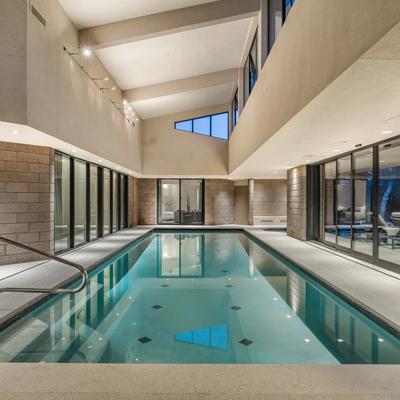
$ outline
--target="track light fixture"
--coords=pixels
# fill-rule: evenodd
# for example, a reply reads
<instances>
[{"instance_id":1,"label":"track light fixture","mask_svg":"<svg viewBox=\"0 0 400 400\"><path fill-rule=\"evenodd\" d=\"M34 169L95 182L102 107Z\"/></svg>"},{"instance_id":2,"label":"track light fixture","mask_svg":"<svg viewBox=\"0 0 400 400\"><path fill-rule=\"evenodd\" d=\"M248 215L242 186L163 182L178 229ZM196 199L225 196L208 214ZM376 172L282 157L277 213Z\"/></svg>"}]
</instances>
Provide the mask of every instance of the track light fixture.
<instances>
[{"instance_id":1,"label":"track light fixture","mask_svg":"<svg viewBox=\"0 0 400 400\"><path fill-rule=\"evenodd\" d=\"M100 87L98 82L106 81L105 82L109 81L108 75L102 78L93 76L87 69L86 65L81 64L78 60L77 56L83 56L89 59L93 54L93 50L89 47L85 47L81 48L78 52L73 52L68 50L66 46L63 46L63 49L81 69L86 75L97 87L103 94L106 91L117 91L117 86L107 87ZM124 99L121 103L115 101L111 98L109 98L110 101L126 120L129 123L135 128L135 124L131 117L135 115L134 113L130 114L125 112L125 107L128 103L128 101ZM133 108L129 105L128 109L130 112Z\"/></svg>"}]
</instances>

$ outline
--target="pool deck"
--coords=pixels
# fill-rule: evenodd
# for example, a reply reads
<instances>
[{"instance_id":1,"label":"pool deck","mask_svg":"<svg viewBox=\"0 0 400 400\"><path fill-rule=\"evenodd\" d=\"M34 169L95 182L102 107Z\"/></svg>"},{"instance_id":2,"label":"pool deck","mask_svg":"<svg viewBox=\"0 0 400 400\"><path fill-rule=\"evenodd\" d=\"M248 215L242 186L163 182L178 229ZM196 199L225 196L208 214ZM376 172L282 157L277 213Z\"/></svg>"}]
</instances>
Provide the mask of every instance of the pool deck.
<instances>
[{"instance_id":1,"label":"pool deck","mask_svg":"<svg viewBox=\"0 0 400 400\"><path fill-rule=\"evenodd\" d=\"M216 365L124 365L90 364L40 364L0 364L0 398L5 400L18 399L119 399L239 399L317 399L321 400L356 399L400 399L400 366L360 366L354 365L326 366ZM337 292L347 297L353 303L375 315L393 329L400 330L400 275L360 261L311 242L303 242L287 237L284 232L265 231L255 227L218 226L204 228L211 229L242 228L257 239L300 266L303 270L332 287ZM31 263L0 267L0 286L21 285L35 287L35 285L55 287L76 277L74 270L52 261L35 264ZM81 263L87 270L92 268L149 232L154 226L146 226L122 231L108 237L66 253L63 257ZM22 312L27 307L44 298L43 295L29 294L1 293L0 298L0 324ZM174 229L185 229L189 227L179 226Z\"/></svg>"}]
</instances>

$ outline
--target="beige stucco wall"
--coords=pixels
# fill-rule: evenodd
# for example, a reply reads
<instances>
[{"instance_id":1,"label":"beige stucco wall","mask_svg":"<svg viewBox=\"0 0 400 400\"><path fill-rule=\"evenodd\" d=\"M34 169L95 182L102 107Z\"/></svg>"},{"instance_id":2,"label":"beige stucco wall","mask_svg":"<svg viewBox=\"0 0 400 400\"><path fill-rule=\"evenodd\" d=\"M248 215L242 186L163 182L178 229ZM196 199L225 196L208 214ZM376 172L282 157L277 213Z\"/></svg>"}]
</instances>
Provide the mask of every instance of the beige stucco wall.
<instances>
[{"instance_id":1,"label":"beige stucco wall","mask_svg":"<svg viewBox=\"0 0 400 400\"><path fill-rule=\"evenodd\" d=\"M143 153L143 173L149 175L170 176L168 175L187 176L227 175L228 171L228 142L223 140L204 136L187 132L179 131L174 129L174 122L229 110L229 105L218 105L220 106L209 107L150 119L143 121L142 143Z\"/></svg>"},{"instance_id":2,"label":"beige stucco wall","mask_svg":"<svg viewBox=\"0 0 400 400\"><path fill-rule=\"evenodd\" d=\"M26 29L27 7L26 0L0 0L0 52L1 56L0 69L0 121L4 121L22 124L26 124L26 49L27 43Z\"/></svg>"},{"instance_id":3,"label":"beige stucco wall","mask_svg":"<svg viewBox=\"0 0 400 400\"><path fill-rule=\"evenodd\" d=\"M239 122L231 137L229 145L229 171L233 171L305 106L352 64L400 20L400 2L396 0L360 0L356 1L342 0L301 0L296 2L261 72L257 83L240 117Z\"/></svg>"},{"instance_id":4,"label":"beige stucco wall","mask_svg":"<svg viewBox=\"0 0 400 400\"><path fill-rule=\"evenodd\" d=\"M113 106L108 98L110 91L102 93L63 49L63 45L75 52L78 46L78 33L56 0L33 0L32 2L47 20L47 28L44 28L29 12L28 17L27 67L27 113L28 125L96 155L137 172L141 172L141 157L140 124L134 129ZM93 76L102 77L109 75L95 57L89 60L82 60ZM120 90L113 92L115 100L120 100ZM115 82L102 82L111 87Z\"/></svg>"}]
</instances>

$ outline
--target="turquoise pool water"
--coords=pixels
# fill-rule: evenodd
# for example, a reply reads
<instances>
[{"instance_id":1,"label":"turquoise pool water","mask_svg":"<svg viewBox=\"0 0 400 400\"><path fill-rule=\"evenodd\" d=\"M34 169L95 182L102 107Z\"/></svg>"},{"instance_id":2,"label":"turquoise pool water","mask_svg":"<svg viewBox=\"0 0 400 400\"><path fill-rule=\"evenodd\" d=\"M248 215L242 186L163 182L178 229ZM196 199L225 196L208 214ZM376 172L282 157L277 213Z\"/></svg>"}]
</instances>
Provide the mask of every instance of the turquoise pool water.
<instances>
[{"instance_id":1,"label":"turquoise pool water","mask_svg":"<svg viewBox=\"0 0 400 400\"><path fill-rule=\"evenodd\" d=\"M88 288L77 294L54 297L34 310L0 333L0 360L17 362L132 363L230 363L303 364L377 363L400 363L400 341L343 301L275 255L261 247L244 234L235 232L191 232L155 233L135 244L91 273Z\"/></svg>"}]
</instances>

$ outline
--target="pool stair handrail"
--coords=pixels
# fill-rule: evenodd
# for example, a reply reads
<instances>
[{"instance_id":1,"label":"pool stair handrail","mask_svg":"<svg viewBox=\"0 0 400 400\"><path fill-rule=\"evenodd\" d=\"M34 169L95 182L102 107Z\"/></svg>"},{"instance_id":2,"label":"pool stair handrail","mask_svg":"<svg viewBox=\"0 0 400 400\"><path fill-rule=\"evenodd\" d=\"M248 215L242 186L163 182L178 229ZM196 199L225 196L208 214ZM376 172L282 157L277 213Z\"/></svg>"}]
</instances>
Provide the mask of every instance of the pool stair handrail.
<instances>
[{"instance_id":1,"label":"pool stair handrail","mask_svg":"<svg viewBox=\"0 0 400 400\"><path fill-rule=\"evenodd\" d=\"M51 254L45 252L31 247L27 245L0 236L0 241L4 242L8 244L40 255L50 259L69 266L74 268L78 270L82 276L82 280L79 286L75 288L64 288L60 287L52 288L40 288L18 287L0 287L0 293L7 292L39 293L57 294L61 293L66 294L71 294L76 293L80 291L85 288L88 280L88 273L82 265L76 263Z\"/></svg>"}]
</instances>

